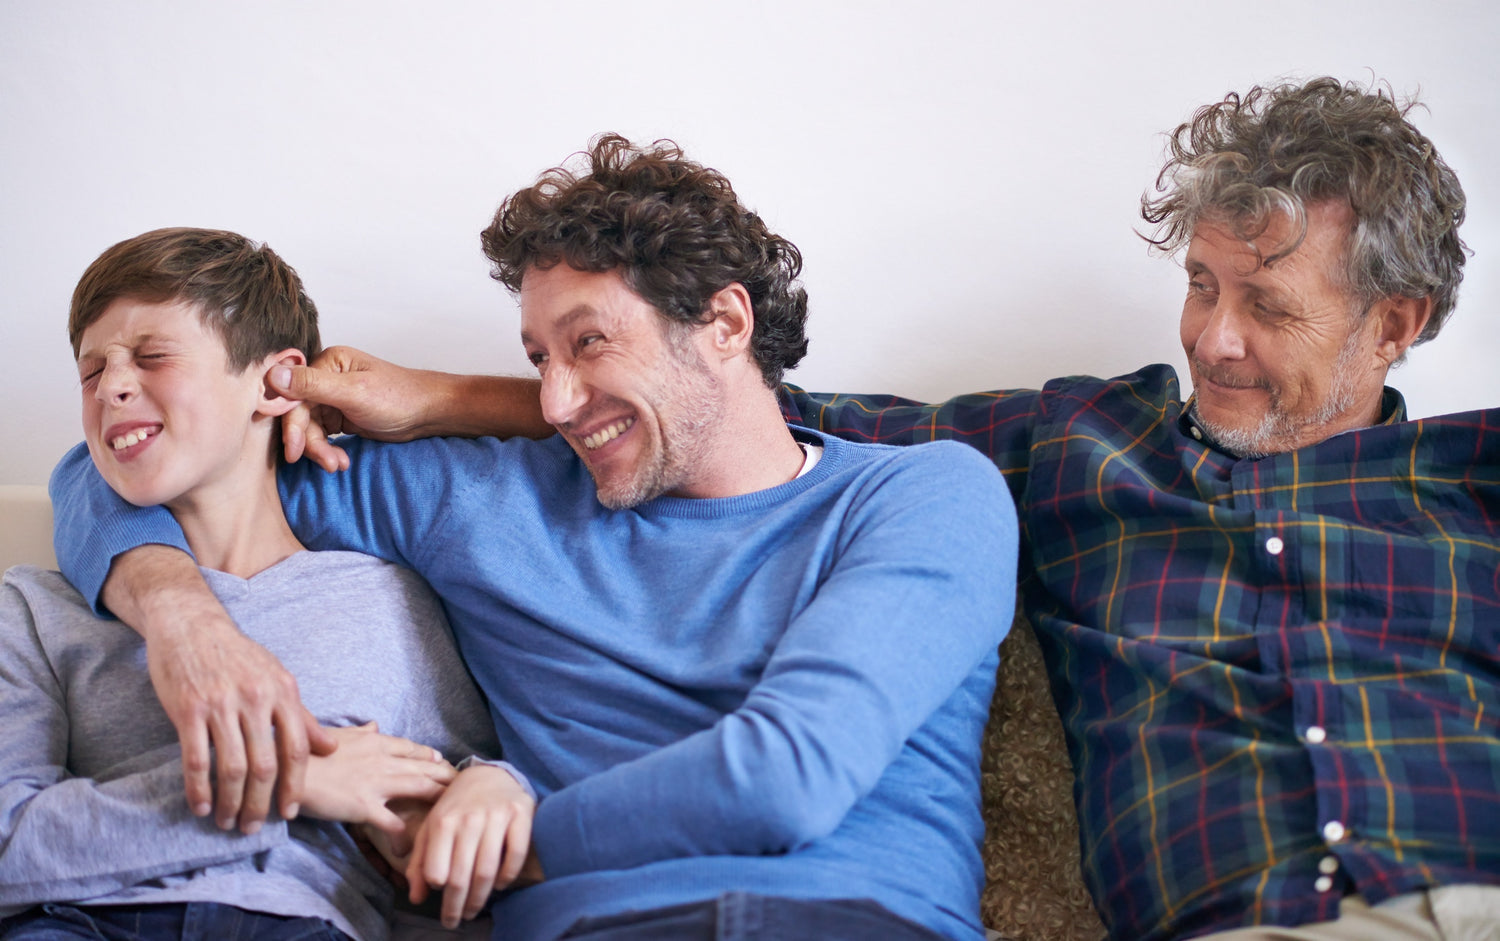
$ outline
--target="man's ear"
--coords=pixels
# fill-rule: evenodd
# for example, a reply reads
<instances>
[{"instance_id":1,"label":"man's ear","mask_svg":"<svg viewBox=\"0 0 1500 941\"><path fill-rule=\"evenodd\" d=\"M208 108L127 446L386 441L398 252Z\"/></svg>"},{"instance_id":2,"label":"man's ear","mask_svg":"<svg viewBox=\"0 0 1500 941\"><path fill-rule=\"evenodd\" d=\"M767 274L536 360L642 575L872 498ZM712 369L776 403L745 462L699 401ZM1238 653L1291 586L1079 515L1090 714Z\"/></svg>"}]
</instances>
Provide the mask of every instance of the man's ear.
<instances>
[{"instance_id":1,"label":"man's ear","mask_svg":"<svg viewBox=\"0 0 1500 941\"><path fill-rule=\"evenodd\" d=\"M1391 296L1378 301L1370 314L1378 319L1374 327L1376 331L1376 353L1388 366L1397 363L1415 341L1431 317L1433 302L1430 296L1418 298L1399 296Z\"/></svg>"},{"instance_id":2,"label":"man's ear","mask_svg":"<svg viewBox=\"0 0 1500 941\"><path fill-rule=\"evenodd\" d=\"M268 373L272 368L284 366L307 366L307 358L303 352L294 348L288 348L265 358L260 365L261 386L260 397L257 404L257 413L271 417L281 416L299 404L298 400L285 397L276 391L269 383Z\"/></svg>"},{"instance_id":3,"label":"man's ear","mask_svg":"<svg viewBox=\"0 0 1500 941\"><path fill-rule=\"evenodd\" d=\"M734 282L712 295L709 300L709 310L714 319L707 325L713 350L724 359L732 358L749 350L755 322L752 303L747 291L741 283Z\"/></svg>"}]
</instances>

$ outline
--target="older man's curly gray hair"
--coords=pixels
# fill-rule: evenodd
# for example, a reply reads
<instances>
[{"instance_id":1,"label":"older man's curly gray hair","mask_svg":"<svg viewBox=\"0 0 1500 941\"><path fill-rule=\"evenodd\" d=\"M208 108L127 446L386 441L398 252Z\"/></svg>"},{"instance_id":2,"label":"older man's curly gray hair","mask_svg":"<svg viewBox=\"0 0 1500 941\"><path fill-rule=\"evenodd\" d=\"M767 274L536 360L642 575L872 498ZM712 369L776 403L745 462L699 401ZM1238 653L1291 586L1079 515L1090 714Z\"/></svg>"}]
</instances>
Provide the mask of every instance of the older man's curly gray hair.
<instances>
[{"instance_id":1,"label":"older man's curly gray hair","mask_svg":"<svg viewBox=\"0 0 1500 941\"><path fill-rule=\"evenodd\" d=\"M1432 297L1433 311L1416 343L1435 338L1454 307L1467 249L1456 233L1465 216L1465 196L1454 173L1406 117L1416 102L1398 103L1388 89L1369 89L1323 76L1306 83L1254 88L1203 108L1169 136L1169 159L1157 179L1156 193L1142 196L1142 217L1157 228L1147 240L1169 255L1187 244L1201 219L1224 224L1248 244L1263 235L1274 216L1282 214L1293 221L1292 235L1259 259L1267 265L1294 252L1306 236L1306 205L1327 200L1347 201L1356 220L1347 242L1345 280L1362 312L1382 296Z\"/></svg>"}]
</instances>

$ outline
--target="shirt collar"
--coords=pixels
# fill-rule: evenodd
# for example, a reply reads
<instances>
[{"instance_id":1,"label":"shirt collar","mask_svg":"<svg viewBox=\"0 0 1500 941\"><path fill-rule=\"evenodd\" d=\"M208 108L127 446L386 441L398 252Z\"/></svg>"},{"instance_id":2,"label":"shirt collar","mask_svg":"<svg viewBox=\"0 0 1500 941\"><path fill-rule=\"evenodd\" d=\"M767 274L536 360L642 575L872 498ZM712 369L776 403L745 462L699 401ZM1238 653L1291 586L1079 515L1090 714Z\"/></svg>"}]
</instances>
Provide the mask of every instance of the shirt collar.
<instances>
[{"instance_id":1,"label":"shirt collar","mask_svg":"<svg viewBox=\"0 0 1500 941\"><path fill-rule=\"evenodd\" d=\"M1201 427L1193 418L1193 405L1197 396L1192 396L1183 406L1178 422L1182 433L1228 456L1238 458L1239 456L1219 445L1211 438L1207 430ZM1378 425L1392 425L1406 420L1406 410L1404 398L1398 390L1387 386L1383 388Z\"/></svg>"}]
</instances>

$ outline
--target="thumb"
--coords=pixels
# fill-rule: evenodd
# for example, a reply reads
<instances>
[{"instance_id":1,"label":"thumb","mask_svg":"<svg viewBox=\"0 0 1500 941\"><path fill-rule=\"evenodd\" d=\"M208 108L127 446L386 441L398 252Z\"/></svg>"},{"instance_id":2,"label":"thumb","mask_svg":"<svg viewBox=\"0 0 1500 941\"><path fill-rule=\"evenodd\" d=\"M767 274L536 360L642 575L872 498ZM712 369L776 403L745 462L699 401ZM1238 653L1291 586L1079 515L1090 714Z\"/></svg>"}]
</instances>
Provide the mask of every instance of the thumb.
<instances>
[{"instance_id":1,"label":"thumb","mask_svg":"<svg viewBox=\"0 0 1500 941\"><path fill-rule=\"evenodd\" d=\"M270 370L268 378L271 385L277 392L291 399L338 406L336 399L338 388L335 374L313 367L290 365L278 365Z\"/></svg>"}]
</instances>

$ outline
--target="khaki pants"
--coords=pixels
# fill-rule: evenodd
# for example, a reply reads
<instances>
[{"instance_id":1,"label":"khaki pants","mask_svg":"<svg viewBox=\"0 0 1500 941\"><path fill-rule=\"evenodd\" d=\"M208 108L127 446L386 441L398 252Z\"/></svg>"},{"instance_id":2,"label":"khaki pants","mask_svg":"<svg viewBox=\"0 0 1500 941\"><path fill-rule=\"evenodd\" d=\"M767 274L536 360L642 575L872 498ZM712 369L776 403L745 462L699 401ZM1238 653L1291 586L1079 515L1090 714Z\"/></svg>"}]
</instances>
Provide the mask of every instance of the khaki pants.
<instances>
[{"instance_id":1,"label":"khaki pants","mask_svg":"<svg viewBox=\"0 0 1500 941\"><path fill-rule=\"evenodd\" d=\"M1338 919L1291 928L1261 927L1238 929L1204 936L1198 941L1500 941L1500 887L1475 885L1455 885L1403 894L1371 907L1356 895L1347 896L1341 903Z\"/></svg>"}]
</instances>

